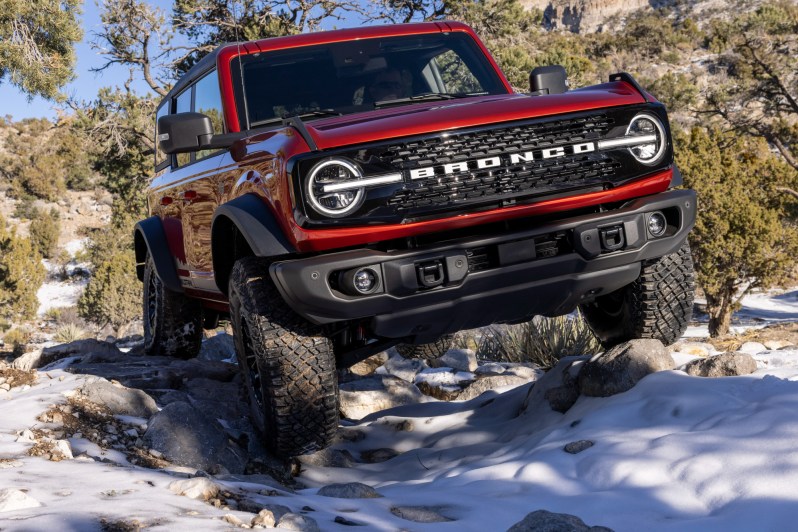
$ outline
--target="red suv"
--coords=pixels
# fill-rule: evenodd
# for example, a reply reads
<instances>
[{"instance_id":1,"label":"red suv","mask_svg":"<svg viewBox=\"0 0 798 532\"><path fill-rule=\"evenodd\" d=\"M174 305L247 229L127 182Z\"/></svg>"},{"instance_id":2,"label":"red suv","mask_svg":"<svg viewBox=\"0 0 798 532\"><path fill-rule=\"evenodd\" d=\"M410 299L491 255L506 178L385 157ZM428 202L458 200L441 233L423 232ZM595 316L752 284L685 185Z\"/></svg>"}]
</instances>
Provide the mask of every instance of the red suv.
<instances>
[{"instance_id":1,"label":"red suv","mask_svg":"<svg viewBox=\"0 0 798 532\"><path fill-rule=\"evenodd\" d=\"M220 316L232 320L239 364L251 399L253 419L272 451L286 457L319 450L330 442L338 425L337 368L343 368L395 344L407 356L437 356L449 346L453 332L499 322L523 322L535 315L560 316L580 307L592 329L606 345L633 338L656 338L670 344L683 333L692 311L694 280L687 235L695 221L696 193L680 189L665 108L625 73L613 75L608 83L569 91L562 66L540 67L530 73L530 93L516 93L471 28L453 21L329 31L222 46L198 62L174 87L157 108L155 175L147 189L150 217L138 223L134 232L139 277L143 282L146 349L149 353L191 357L199 351L203 327L215 327Z\"/></svg>"}]
</instances>

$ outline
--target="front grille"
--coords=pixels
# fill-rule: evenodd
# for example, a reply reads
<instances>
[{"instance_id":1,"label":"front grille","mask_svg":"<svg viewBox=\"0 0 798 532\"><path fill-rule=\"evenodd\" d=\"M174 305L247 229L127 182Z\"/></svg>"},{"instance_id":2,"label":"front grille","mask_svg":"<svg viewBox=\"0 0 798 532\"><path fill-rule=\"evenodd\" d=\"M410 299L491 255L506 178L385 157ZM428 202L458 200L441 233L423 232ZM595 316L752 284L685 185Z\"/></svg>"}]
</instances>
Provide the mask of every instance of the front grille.
<instances>
[{"instance_id":1,"label":"front grille","mask_svg":"<svg viewBox=\"0 0 798 532\"><path fill-rule=\"evenodd\" d=\"M612 177L619 164L605 153L593 153L541 160L496 168L477 169L413 180L387 200L387 204L402 212L470 203L508 199L528 195L537 195L600 184ZM416 168L465 161L511 153L535 151L550 147L599 139L610 129L614 121L604 114L586 117L430 138L388 146L381 158L392 166L407 171Z\"/></svg>"},{"instance_id":2,"label":"front grille","mask_svg":"<svg viewBox=\"0 0 798 532\"><path fill-rule=\"evenodd\" d=\"M454 130L360 146L354 146L301 156L295 167L296 188L304 195L307 184L305 178L319 162L332 157L339 157L352 161L366 178L374 176L400 175L402 180L366 189L362 206L348 216L332 219L315 212L305 197L303 202L306 207L297 217L301 225L344 225L402 223L488 209L608 189L667 167L672 161L671 150L656 166L646 166L635 160L626 147L598 149L599 141L623 136L632 117L643 111L659 114L664 123L667 119L661 106L649 104L613 108L499 124L470 129Z\"/></svg>"}]
</instances>

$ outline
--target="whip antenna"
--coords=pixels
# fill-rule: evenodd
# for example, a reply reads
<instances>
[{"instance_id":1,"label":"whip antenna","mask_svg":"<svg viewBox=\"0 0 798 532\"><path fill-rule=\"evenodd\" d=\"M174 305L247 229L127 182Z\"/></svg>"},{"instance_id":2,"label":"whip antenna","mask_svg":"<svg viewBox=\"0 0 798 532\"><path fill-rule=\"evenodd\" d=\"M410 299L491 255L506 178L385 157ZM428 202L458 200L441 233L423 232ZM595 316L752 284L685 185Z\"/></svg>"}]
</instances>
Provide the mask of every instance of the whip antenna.
<instances>
[{"instance_id":1,"label":"whip antenna","mask_svg":"<svg viewBox=\"0 0 798 532\"><path fill-rule=\"evenodd\" d=\"M250 127L249 120L249 115L247 106L246 89L244 81L244 77L241 50L241 44L239 34L239 24L237 12L237 0L232 0L232 11L234 31L234 36L236 41L238 62L241 87L244 112L244 120L247 131Z\"/></svg>"}]
</instances>

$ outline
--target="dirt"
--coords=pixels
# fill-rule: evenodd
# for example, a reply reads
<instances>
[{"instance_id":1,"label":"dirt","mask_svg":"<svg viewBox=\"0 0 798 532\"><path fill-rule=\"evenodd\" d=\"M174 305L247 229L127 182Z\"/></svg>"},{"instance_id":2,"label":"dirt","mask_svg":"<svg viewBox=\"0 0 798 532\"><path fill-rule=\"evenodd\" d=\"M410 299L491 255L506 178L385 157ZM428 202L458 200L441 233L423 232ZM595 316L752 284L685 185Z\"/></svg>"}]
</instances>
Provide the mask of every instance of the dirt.
<instances>
[{"instance_id":1,"label":"dirt","mask_svg":"<svg viewBox=\"0 0 798 532\"><path fill-rule=\"evenodd\" d=\"M711 344L719 351L727 352L732 351L736 351L746 342L756 342L763 343L769 341L777 341L798 346L798 323L788 323L771 325L761 329L752 329L740 334L728 334L721 337L708 339L707 342Z\"/></svg>"}]
</instances>

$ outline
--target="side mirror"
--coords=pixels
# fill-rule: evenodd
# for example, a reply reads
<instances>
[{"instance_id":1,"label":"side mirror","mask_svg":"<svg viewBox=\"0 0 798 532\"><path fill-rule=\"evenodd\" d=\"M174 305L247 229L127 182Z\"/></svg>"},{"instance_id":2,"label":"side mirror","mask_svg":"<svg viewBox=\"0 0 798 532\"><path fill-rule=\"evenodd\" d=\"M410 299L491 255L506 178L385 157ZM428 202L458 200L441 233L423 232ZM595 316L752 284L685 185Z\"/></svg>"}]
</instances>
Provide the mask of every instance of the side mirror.
<instances>
[{"instance_id":1,"label":"side mirror","mask_svg":"<svg viewBox=\"0 0 798 532\"><path fill-rule=\"evenodd\" d=\"M530 72L530 91L531 95L561 94L567 92L568 88L567 74L563 66L555 65L537 67Z\"/></svg>"},{"instance_id":2,"label":"side mirror","mask_svg":"<svg viewBox=\"0 0 798 532\"><path fill-rule=\"evenodd\" d=\"M168 154L183 153L197 151L208 145L213 137L213 126L210 118L202 113L189 112L163 116L159 118L157 123L159 148L161 152Z\"/></svg>"}]
</instances>

